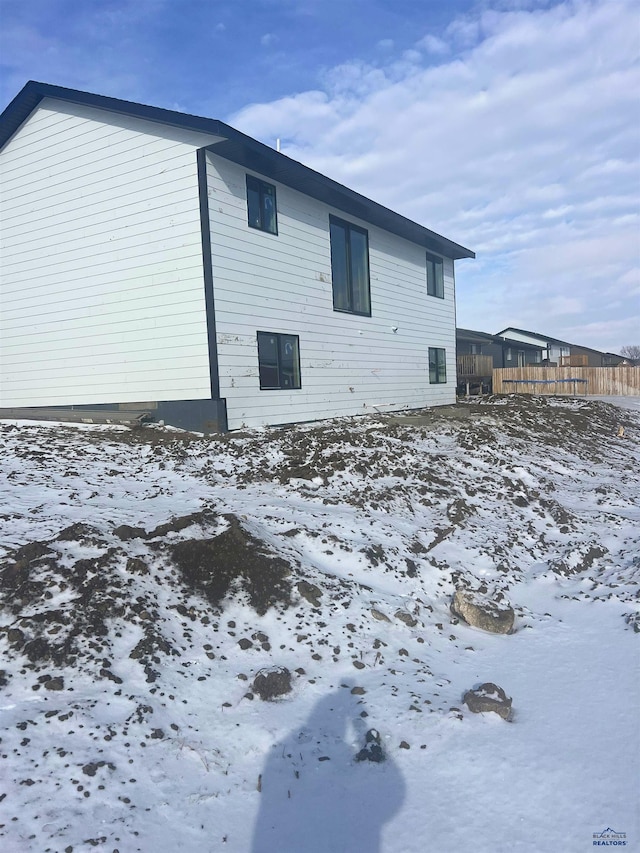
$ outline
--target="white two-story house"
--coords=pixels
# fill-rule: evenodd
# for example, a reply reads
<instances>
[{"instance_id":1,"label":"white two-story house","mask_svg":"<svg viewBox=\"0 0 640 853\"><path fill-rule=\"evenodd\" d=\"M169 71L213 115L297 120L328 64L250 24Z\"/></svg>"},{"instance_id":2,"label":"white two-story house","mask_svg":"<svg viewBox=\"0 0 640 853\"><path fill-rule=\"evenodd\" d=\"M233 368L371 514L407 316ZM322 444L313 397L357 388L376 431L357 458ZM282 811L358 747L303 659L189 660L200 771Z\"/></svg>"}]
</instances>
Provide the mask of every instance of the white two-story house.
<instances>
[{"instance_id":1,"label":"white two-story house","mask_svg":"<svg viewBox=\"0 0 640 853\"><path fill-rule=\"evenodd\" d=\"M30 81L0 116L1 219L0 268L0 410L32 416L53 410L145 410L159 420L203 432L453 403L456 390L454 260L474 257L474 253L351 190L218 121Z\"/></svg>"}]
</instances>

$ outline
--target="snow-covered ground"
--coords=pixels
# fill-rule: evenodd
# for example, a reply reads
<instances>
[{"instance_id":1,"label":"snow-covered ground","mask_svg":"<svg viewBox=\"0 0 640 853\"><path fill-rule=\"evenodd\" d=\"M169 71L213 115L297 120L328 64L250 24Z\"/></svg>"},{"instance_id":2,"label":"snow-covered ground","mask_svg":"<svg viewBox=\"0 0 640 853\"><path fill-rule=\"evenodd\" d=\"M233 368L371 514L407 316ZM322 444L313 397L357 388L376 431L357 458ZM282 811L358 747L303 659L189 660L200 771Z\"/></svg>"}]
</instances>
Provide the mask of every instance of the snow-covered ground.
<instances>
[{"instance_id":1,"label":"snow-covered ground","mask_svg":"<svg viewBox=\"0 0 640 853\"><path fill-rule=\"evenodd\" d=\"M640 411L640 397L636 396L603 396L595 398L595 399L613 404L623 408L629 409L635 411Z\"/></svg>"},{"instance_id":2,"label":"snow-covered ground","mask_svg":"<svg viewBox=\"0 0 640 853\"><path fill-rule=\"evenodd\" d=\"M94 850L153 853L372 853L578 851L613 845L639 850L638 595L640 576L640 415L598 401L513 398L469 402L464 419L428 411L422 423L366 418L208 438L155 429L138 430L0 422L0 756L0 849L5 853ZM470 627L450 613L456 588L512 603L516 629L501 636ZM495 682L514 700L511 720L469 712L464 692L483 682ZM253 683L259 670L276 666L291 672L292 690L275 701L262 701ZM379 732L386 760L381 763L354 760L371 728Z\"/></svg>"}]
</instances>

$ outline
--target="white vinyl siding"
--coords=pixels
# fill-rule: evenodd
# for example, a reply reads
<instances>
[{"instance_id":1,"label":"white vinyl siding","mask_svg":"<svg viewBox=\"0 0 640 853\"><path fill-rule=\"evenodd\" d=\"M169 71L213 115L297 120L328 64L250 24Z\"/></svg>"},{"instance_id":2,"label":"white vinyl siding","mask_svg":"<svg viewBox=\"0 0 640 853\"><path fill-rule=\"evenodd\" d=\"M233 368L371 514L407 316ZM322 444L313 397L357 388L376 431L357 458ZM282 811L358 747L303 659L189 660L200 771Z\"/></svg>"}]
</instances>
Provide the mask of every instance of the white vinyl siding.
<instances>
[{"instance_id":1,"label":"white vinyl siding","mask_svg":"<svg viewBox=\"0 0 640 853\"><path fill-rule=\"evenodd\" d=\"M1 406L38 406L210 398L210 384L197 178L196 149L216 138L81 106L45 100L2 150L2 298L0 309Z\"/></svg>"},{"instance_id":2,"label":"white vinyl siding","mask_svg":"<svg viewBox=\"0 0 640 853\"><path fill-rule=\"evenodd\" d=\"M229 428L293 422L327 417L451 403L455 401L455 335L453 261L444 258L444 300L427 297L425 249L277 183L278 237L247 227L246 170L211 153L208 157L208 183L221 396L227 399ZM371 318L333 311L329 225L330 214L368 231L371 290ZM298 335L302 386L300 390L260 390L256 336L258 330ZM447 356L447 384L429 385L428 347L445 348Z\"/></svg>"}]
</instances>

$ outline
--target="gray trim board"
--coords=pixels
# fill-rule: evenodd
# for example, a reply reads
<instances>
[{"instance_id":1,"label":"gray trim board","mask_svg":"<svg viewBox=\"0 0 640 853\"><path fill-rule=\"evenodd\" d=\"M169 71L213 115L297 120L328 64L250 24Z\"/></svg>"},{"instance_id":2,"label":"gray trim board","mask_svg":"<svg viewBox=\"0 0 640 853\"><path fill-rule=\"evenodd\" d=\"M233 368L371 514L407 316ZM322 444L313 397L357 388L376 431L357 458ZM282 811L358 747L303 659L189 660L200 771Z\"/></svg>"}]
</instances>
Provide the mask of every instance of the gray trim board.
<instances>
[{"instance_id":1,"label":"gray trim board","mask_svg":"<svg viewBox=\"0 0 640 853\"><path fill-rule=\"evenodd\" d=\"M427 249L455 259L475 258L474 252L408 219L286 156L218 120L206 118L38 82L29 81L0 116L0 149L6 143L35 109L43 98L50 98L91 107L221 137L222 141L209 146L212 152L312 197L344 212L420 245Z\"/></svg>"},{"instance_id":2,"label":"gray trim board","mask_svg":"<svg viewBox=\"0 0 640 853\"><path fill-rule=\"evenodd\" d=\"M87 423L105 423L135 425L161 421L171 426L189 431L207 433L228 432L228 425L225 399L210 400L199 400L162 401L154 402L143 408L133 408L134 404L121 404L117 403L76 406L26 407L0 408L0 419L17 419Z\"/></svg>"},{"instance_id":3,"label":"gray trim board","mask_svg":"<svg viewBox=\"0 0 640 853\"><path fill-rule=\"evenodd\" d=\"M156 411L154 413L154 419L184 430L207 433L228 432L228 426L226 404L226 399L215 399L211 400L187 400L158 402Z\"/></svg>"},{"instance_id":4,"label":"gray trim board","mask_svg":"<svg viewBox=\"0 0 640 853\"><path fill-rule=\"evenodd\" d=\"M218 355L216 331L213 268L211 248L211 238L209 210L206 153L206 149L201 148L196 153L197 166L203 267L205 296L205 304L210 376L211 393L212 399L217 400L220 395Z\"/></svg>"}]
</instances>

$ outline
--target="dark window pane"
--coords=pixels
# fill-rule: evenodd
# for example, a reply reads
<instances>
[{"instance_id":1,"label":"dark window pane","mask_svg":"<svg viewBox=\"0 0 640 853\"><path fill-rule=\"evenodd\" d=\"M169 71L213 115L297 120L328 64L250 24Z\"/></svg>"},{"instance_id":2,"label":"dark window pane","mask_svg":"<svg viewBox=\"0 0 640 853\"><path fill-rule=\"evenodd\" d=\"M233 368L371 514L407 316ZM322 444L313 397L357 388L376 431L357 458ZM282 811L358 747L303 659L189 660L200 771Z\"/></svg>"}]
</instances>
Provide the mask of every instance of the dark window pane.
<instances>
[{"instance_id":1,"label":"dark window pane","mask_svg":"<svg viewBox=\"0 0 640 853\"><path fill-rule=\"evenodd\" d=\"M276 233L276 215L275 192L275 188L269 185L264 184L262 187L263 191L262 204L262 229L272 233Z\"/></svg>"},{"instance_id":2,"label":"dark window pane","mask_svg":"<svg viewBox=\"0 0 640 853\"><path fill-rule=\"evenodd\" d=\"M348 280L346 229L340 224L332 222L330 226L331 258L333 293L333 301L334 309L343 310L350 310Z\"/></svg>"},{"instance_id":3,"label":"dark window pane","mask_svg":"<svg viewBox=\"0 0 640 853\"><path fill-rule=\"evenodd\" d=\"M300 383L298 341L297 336L283 335L280 336L280 388L300 388Z\"/></svg>"},{"instance_id":4,"label":"dark window pane","mask_svg":"<svg viewBox=\"0 0 640 853\"><path fill-rule=\"evenodd\" d=\"M427 275L427 293L432 296L444 298L443 259L427 253L426 257Z\"/></svg>"},{"instance_id":5,"label":"dark window pane","mask_svg":"<svg viewBox=\"0 0 640 853\"><path fill-rule=\"evenodd\" d=\"M274 186L263 182L250 175L246 175L248 222L249 226L272 233L277 234L277 216L276 193Z\"/></svg>"},{"instance_id":6,"label":"dark window pane","mask_svg":"<svg viewBox=\"0 0 640 853\"><path fill-rule=\"evenodd\" d=\"M446 353L444 349L438 349L438 382L442 383L446 383Z\"/></svg>"},{"instance_id":7,"label":"dark window pane","mask_svg":"<svg viewBox=\"0 0 640 853\"><path fill-rule=\"evenodd\" d=\"M260 197L259 188L256 182L248 177L247 180L247 193L248 215L248 221L249 225L256 228L260 228L261 219L260 210Z\"/></svg>"},{"instance_id":8,"label":"dark window pane","mask_svg":"<svg viewBox=\"0 0 640 853\"><path fill-rule=\"evenodd\" d=\"M437 364L436 359L435 352L431 347L429 350L429 381L431 385L437 383Z\"/></svg>"},{"instance_id":9,"label":"dark window pane","mask_svg":"<svg viewBox=\"0 0 640 853\"><path fill-rule=\"evenodd\" d=\"M361 231L350 229L350 252L351 268L352 302L351 308L355 312L368 314L370 309L369 302L368 242L366 234Z\"/></svg>"},{"instance_id":10,"label":"dark window pane","mask_svg":"<svg viewBox=\"0 0 640 853\"><path fill-rule=\"evenodd\" d=\"M330 218L330 229L333 297L334 310L346 311L370 315L370 308L368 238L366 231L348 223Z\"/></svg>"},{"instance_id":11,"label":"dark window pane","mask_svg":"<svg viewBox=\"0 0 640 853\"><path fill-rule=\"evenodd\" d=\"M258 333L258 352L260 384L261 389L278 388L279 384L278 355L278 345L277 336L264 333Z\"/></svg>"},{"instance_id":12,"label":"dark window pane","mask_svg":"<svg viewBox=\"0 0 640 853\"><path fill-rule=\"evenodd\" d=\"M446 350L442 348L429 348L428 352L429 358L429 380L430 384L446 383Z\"/></svg>"}]
</instances>

